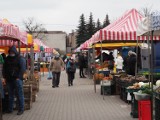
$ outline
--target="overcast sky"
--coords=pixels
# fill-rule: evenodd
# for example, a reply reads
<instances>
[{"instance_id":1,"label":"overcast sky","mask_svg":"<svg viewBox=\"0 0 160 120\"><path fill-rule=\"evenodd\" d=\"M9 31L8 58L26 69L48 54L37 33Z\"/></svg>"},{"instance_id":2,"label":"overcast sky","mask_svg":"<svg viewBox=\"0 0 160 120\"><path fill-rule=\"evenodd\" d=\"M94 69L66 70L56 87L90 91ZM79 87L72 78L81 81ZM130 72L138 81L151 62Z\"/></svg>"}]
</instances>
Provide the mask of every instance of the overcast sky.
<instances>
[{"instance_id":1,"label":"overcast sky","mask_svg":"<svg viewBox=\"0 0 160 120\"><path fill-rule=\"evenodd\" d=\"M14 24L18 25L21 29L24 29L22 22L25 19L29 17L33 17L39 22L44 24L47 30L51 30L56 31L54 30L64 31L68 33L72 31L72 29L76 29L78 25L79 18L82 13L84 13L87 21L91 11L93 13L93 17L96 22L99 17L101 23L104 19L106 14L108 14L111 21L111 22L115 20L123 14L126 10L131 10L129 9L135 8L139 10L146 7L151 7L153 11L154 10L160 10L159 6L160 4L160 0L0 0L0 17L2 18L6 18L11 22Z\"/></svg>"}]
</instances>

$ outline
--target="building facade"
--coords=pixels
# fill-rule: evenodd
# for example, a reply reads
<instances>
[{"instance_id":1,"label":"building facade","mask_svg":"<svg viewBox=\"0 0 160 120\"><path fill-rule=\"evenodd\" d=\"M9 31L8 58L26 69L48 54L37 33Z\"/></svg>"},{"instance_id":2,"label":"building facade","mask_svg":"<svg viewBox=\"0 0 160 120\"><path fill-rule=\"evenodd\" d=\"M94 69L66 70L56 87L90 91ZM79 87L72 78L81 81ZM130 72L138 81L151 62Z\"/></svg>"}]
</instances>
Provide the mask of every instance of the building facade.
<instances>
[{"instance_id":1,"label":"building facade","mask_svg":"<svg viewBox=\"0 0 160 120\"><path fill-rule=\"evenodd\" d=\"M66 43L67 47L67 51L65 52L69 53L72 53L77 46L76 41L76 37L77 33L73 31L71 32L73 33L69 33L67 37L67 45Z\"/></svg>"},{"instance_id":2,"label":"building facade","mask_svg":"<svg viewBox=\"0 0 160 120\"><path fill-rule=\"evenodd\" d=\"M67 39L66 41L67 37L67 34L65 32L61 31L47 31L46 33L45 31L46 40L44 40L44 43L48 46L55 49L61 54L66 54L66 43Z\"/></svg>"}]
</instances>

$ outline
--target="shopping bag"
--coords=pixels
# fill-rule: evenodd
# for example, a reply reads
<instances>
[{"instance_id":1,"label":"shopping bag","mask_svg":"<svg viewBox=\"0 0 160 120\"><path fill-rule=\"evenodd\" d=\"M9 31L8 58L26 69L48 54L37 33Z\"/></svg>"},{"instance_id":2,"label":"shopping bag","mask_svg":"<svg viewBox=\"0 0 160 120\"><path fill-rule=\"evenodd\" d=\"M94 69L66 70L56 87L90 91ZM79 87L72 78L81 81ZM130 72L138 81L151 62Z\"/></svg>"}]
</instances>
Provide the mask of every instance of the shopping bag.
<instances>
[{"instance_id":1,"label":"shopping bag","mask_svg":"<svg viewBox=\"0 0 160 120\"><path fill-rule=\"evenodd\" d=\"M48 72L48 76L47 79L50 80L53 78L52 73L53 72Z\"/></svg>"}]
</instances>

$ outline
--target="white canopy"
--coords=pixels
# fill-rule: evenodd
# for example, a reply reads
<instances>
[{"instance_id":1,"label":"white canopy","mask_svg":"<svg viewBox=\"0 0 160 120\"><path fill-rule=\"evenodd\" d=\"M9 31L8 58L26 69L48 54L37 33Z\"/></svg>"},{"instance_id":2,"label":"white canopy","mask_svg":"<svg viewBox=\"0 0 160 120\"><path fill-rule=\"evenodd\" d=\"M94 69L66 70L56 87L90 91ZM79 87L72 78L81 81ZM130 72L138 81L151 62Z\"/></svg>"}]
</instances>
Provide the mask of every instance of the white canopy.
<instances>
[{"instance_id":1,"label":"white canopy","mask_svg":"<svg viewBox=\"0 0 160 120\"><path fill-rule=\"evenodd\" d=\"M138 22L137 35L138 36L144 35L148 32L154 30L154 35L153 33L154 36L159 35L160 35L160 12L154 12L148 17L146 17L142 19L142 20Z\"/></svg>"}]
</instances>

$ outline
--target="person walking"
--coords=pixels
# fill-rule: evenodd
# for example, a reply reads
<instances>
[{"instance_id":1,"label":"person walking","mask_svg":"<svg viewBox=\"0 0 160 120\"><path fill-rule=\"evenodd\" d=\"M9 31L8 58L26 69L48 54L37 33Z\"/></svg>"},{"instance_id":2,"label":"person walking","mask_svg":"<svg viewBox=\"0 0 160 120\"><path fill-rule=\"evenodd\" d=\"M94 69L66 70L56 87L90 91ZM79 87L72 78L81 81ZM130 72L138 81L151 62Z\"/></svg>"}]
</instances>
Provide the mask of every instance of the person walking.
<instances>
[{"instance_id":1,"label":"person walking","mask_svg":"<svg viewBox=\"0 0 160 120\"><path fill-rule=\"evenodd\" d=\"M59 55L56 55L55 58L54 58L51 60L50 69L52 72L53 79L52 80L52 86L53 88L58 87L59 87L60 79L61 69L64 69L64 63L62 59L61 59Z\"/></svg>"},{"instance_id":2,"label":"person walking","mask_svg":"<svg viewBox=\"0 0 160 120\"><path fill-rule=\"evenodd\" d=\"M68 61L67 65L67 69L68 81L68 86L73 86L73 81L75 77L76 67L75 62L72 58Z\"/></svg>"},{"instance_id":3,"label":"person walking","mask_svg":"<svg viewBox=\"0 0 160 120\"><path fill-rule=\"evenodd\" d=\"M80 54L79 58L78 62L79 60L79 67L80 71L79 72L80 78L86 78L84 74L83 70L85 66L85 61L84 54Z\"/></svg>"},{"instance_id":4,"label":"person walking","mask_svg":"<svg viewBox=\"0 0 160 120\"><path fill-rule=\"evenodd\" d=\"M4 64L3 71L3 76L5 80L8 87L9 95L9 110L6 112L11 113L13 112L14 100L14 98L15 92L17 97L19 107L17 115L19 115L23 114L24 110L24 100L23 83L23 74L25 73L26 69L26 60L21 56L19 54L15 46L13 46L9 49L8 54L9 54L6 59Z\"/></svg>"}]
</instances>

